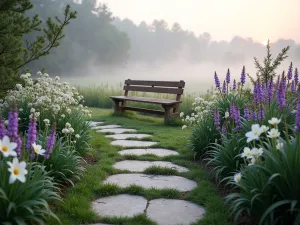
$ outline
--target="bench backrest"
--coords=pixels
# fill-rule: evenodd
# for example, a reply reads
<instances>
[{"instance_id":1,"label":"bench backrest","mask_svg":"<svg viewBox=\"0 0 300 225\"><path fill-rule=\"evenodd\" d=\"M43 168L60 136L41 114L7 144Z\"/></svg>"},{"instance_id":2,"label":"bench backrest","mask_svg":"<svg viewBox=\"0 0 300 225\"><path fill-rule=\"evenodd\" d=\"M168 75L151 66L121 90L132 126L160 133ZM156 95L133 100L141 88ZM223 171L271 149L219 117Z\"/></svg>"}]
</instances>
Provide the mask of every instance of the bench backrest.
<instances>
[{"instance_id":1,"label":"bench backrest","mask_svg":"<svg viewBox=\"0 0 300 225\"><path fill-rule=\"evenodd\" d=\"M179 101L183 92L185 86L185 82L181 80L182 81L157 81L137 80L133 80L127 79L129 80L125 80L124 91L125 91L124 95L127 96L129 91L144 92L160 93L171 94L176 94L176 100Z\"/></svg>"}]
</instances>

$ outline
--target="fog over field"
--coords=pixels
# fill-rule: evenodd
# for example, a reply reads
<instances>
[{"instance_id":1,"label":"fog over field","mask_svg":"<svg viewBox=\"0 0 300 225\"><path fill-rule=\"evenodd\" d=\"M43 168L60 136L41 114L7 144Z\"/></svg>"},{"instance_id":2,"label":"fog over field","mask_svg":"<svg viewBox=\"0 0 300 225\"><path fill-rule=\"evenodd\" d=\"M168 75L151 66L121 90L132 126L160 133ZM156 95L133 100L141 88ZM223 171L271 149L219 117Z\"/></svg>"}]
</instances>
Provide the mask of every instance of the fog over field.
<instances>
[{"instance_id":1,"label":"fog over field","mask_svg":"<svg viewBox=\"0 0 300 225\"><path fill-rule=\"evenodd\" d=\"M105 2L94 0L72 1L74 0L51 1L33 0L34 6L31 14L38 13L46 18L58 15L66 4L70 4L72 9L78 12L77 19L71 22L66 29L64 38L59 48L53 50L50 55L33 62L29 67L33 73L44 67L50 75L58 75L74 84L84 86L105 84L118 85L126 79L161 80L185 80L187 92L198 92L208 90L213 84L213 77L215 70L222 81L229 67L233 78L238 80L243 66L250 75L255 76L254 57L262 60L266 53L267 40L270 39L271 51L275 56L286 46L291 46L289 57L279 69L278 73L288 69L289 62L293 62L295 67L300 65L300 36L296 33L298 14L291 14L298 2L293 0L288 6L283 1L278 0L272 9L266 9L263 19L259 20L257 16L252 19L248 16L240 17L245 10L251 14L260 12L261 8L257 9L257 4L253 4L251 0L246 0L239 4L234 0L235 8L232 3L225 4L221 1L217 1L213 4L205 1L179 0L173 1L173 5L167 0L163 2L143 0L143 5L140 1L130 0L126 1L116 0L110 0ZM276 15L280 10L282 19L278 22ZM213 13L208 12L214 9Z\"/></svg>"}]
</instances>

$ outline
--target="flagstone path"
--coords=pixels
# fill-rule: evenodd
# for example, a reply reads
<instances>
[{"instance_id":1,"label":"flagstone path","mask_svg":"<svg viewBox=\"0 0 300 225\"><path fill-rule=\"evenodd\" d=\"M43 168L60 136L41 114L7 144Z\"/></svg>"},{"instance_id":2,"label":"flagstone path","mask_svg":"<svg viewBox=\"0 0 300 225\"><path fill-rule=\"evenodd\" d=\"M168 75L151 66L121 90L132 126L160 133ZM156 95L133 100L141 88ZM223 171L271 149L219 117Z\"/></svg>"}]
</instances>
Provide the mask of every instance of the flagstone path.
<instances>
[{"instance_id":1,"label":"flagstone path","mask_svg":"<svg viewBox=\"0 0 300 225\"><path fill-rule=\"evenodd\" d=\"M196 222L202 218L205 213L205 209L198 205L188 201L172 199L156 199L149 201L143 197L134 195L120 194L121 195L110 196L97 199L91 203L94 211L101 217L132 217L141 214L146 214L148 218L160 225L189 225ZM113 167L117 169L131 172L133 173L124 173L111 175L103 182L106 184L114 184L120 187L127 187L131 185L136 185L148 189L154 188L159 189L175 189L181 192L186 192L190 191L196 187L197 183L179 175L178 176L152 175L141 173L152 166L167 168L176 170L179 174L190 171L186 168L166 161L150 161L128 160L124 160L114 164ZM134 155L138 156L151 154L159 157L163 157L171 155L179 155L178 151L158 148L151 148L141 149L141 147L146 147L155 146L158 142L146 141L126 140L129 139L140 139L152 136L147 134L137 134L136 129L125 129L118 125L103 125L103 122L91 122L90 125L96 132L105 133L113 133L113 135L106 135L107 138L115 139L110 144L125 148L129 147L133 149L122 150L118 152L121 155ZM97 223L96 225L107 225L105 224Z\"/></svg>"}]
</instances>

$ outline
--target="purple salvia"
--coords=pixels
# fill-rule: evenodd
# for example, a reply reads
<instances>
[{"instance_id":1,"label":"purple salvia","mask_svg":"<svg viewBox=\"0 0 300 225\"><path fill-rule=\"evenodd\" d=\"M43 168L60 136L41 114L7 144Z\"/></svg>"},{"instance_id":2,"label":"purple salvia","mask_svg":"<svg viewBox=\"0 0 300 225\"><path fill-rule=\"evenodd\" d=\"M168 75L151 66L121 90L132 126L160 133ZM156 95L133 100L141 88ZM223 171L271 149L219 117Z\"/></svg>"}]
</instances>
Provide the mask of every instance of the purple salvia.
<instances>
[{"instance_id":1,"label":"purple salvia","mask_svg":"<svg viewBox=\"0 0 300 225\"><path fill-rule=\"evenodd\" d=\"M258 111L257 115L257 119L260 121L263 121L265 118L265 113L263 107L261 107Z\"/></svg>"},{"instance_id":2,"label":"purple salvia","mask_svg":"<svg viewBox=\"0 0 300 225\"><path fill-rule=\"evenodd\" d=\"M237 130L241 128L241 120L240 111L236 106L235 112L236 110L235 120L236 130Z\"/></svg>"},{"instance_id":3,"label":"purple salvia","mask_svg":"<svg viewBox=\"0 0 300 225\"><path fill-rule=\"evenodd\" d=\"M242 70L241 77L241 84L244 85L246 81L246 75L245 71L245 67L244 65Z\"/></svg>"},{"instance_id":4,"label":"purple salvia","mask_svg":"<svg viewBox=\"0 0 300 225\"><path fill-rule=\"evenodd\" d=\"M265 100L265 89L263 84L260 84L259 80L258 83L258 89L259 87L258 91L259 97L259 102L260 104L264 102Z\"/></svg>"},{"instance_id":5,"label":"purple salvia","mask_svg":"<svg viewBox=\"0 0 300 225\"><path fill-rule=\"evenodd\" d=\"M268 86L267 90L269 103L272 101L274 93L274 86L273 81L271 78L269 82L268 81Z\"/></svg>"},{"instance_id":6,"label":"purple salvia","mask_svg":"<svg viewBox=\"0 0 300 225\"><path fill-rule=\"evenodd\" d=\"M295 81L293 80L290 88L291 90L291 92L295 93L296 91Z\"/></svg>"},{"instance_id":7,"label":"purple salvia","mask_svg":"<svg viewBox=\"0 0 300 225\"><path fill-rule=\"evenodd\" d=\"M256 110L253 110L251 114L251 117L253 121L257 121L257 115Z\"/></svg>"},{"instance_id":8,"label":"purple salvia","mask_svg":"<svg viewBox=\"0 0 300 225\"><path fill-rule=\"evenodd\" d=\"M230 118L234 120L236 117L236 108L234 104L233 104L231 105L230 106Z\"/></svg>"},{"instance_id":9,"label":"purple salvia","mask_svg":"<svg viewBox=\"0 0 300 225\"><path fill-rule=\"evenodd\" d=\"M254 85L254 91L253 89L254 102L257 104L261 103L260 102L260 96L259 92L260 94L259 86L258 82L255 82Z\"/></svg>"},{"instance_id":10,"label":"purple salvia","mask_svg":"<svg viewBox=\"0 0 300 225\"><path fill-rule=\"evenodd\" d=\"M300 132L300 86L298 89L297 107L296 120L295 124L296 132Z\"/></svg>"},{"instance_id":11,"label":"purple salvia","mask_svg":"<svg viewBox=\"0 0 300 225\"><path fill-rule=\"evenodd\" d=\"M17 143L17 146L16 151L19 157L21 153L22 142L18 134L18 111L16 105L14 104L12 111L11 110L8 114L8 124L7 135L10 139L10 141Z\"/></svg>"},{"instance_id":12,"label":"purple salvia","mask_svg":"<svg viewBox=\"0 0 300 225\"><path fill-rule=\"evenodd\" d=\"M0 139L4 139L3 138L6 134L6 130L4 122L2 119L2 117L0 117Z\"/></svg>"},{"instance_id":13,"label":"purple salvia","mask_svg":"<svg viewBox=\"0 0 300 225\"><path fill-rule=\"evenodd\" d=\"M293 65L291 61L288 71L287 76L288 81L292 80L293 76Z\"/></svg>"},{"instance_id":14,"label":"purple salvia","mask_svg":"<svg viewBox=\"0 0 300 225\"><path fill-rule=\"evenodd\" d=\"M245 106L244 111L244 116L245 120L250 120L250 114L248 106Z\"/></svg>"},{"instance_id":15,"label":"purple salvia","mask_svg":"<svg viewBox=\"0 0 300 225\"><path fill-rule=\"evenodd\" d=\"M228 68L226 76L226 83L229 84L230 82L230 72L229 68Z\"/></svg>"},{"instance_id":16,"label":"purple salvia","mask_svg":"<svg viewBox=\"0 0 300 225\"><path fill-rule=\"evenodd\" d=\"M295 68L294 80L296 85L299 83L299 77L298 70L299 69Z\"/></svg>"},{"instance_id":17,"label":"purple salvia","mask_svg":"<svg viewBox=\"0 0 300 225\"><path fill-rule=\"evenodd\" d=\"M233 85L232 89L235 90L236 90L237 86L236 84L236 80L234 78Z\"/></svg>"},{"instance_id":18,"label":"purple salvia","mask_svg":"<svg viewBox=\"0 0 300 225\"><path fill-rule=\"evenodd\" d=\"M277 102L280 108L282 108L286 106L286 79L283 75L283 78L282 78L280 83L279 86L277 93Z\"/></svg>"},{"instance_id":19,"label":"purple salvia","mask_svg":"<svg viewBox=\"0 0 300 225\"><path fill-rule=\"evenodd\" d=\"M220 128L220 114L218 110L216 112L215 110L214 117L214 123L216 130L218 130L219 132Z\"/></svg>"},{"instance_id":20,"label":"purple salvia","mask_svg":"<svg viewBox=\"0 0 300 225\"><path fill-rule=\"evenodd\" d=\"M50 155L52 152L54 145L56 137L56 125L54 124L52 128L51 132L47 139L46 148L46 154L43 156L48 159L50 156Z\"/></svg>"},{"instance_id":21,"label":"purple salvia","mask_svg":"<svg viewBox=\"0 0 300 225\"><path fill-rule=\"evenodd\" d=\"M223 82L222 93L226 93L226 82L225 81Z\"/></svg>"},{"instance_id":22,"label":"purple salvia","mask_svg":"<svg viewBox=\"0 0 300 225\"><path fill-rule=\"evenodd\" d=\"M216 88L220 89L218 88L220 88L220 83L217 73L215 72L214 76Z\"/></svg>"},{"instance_id":23,"label":"purple salvia","mask_svg":"<svg viewBox=\"0 0 300 225\"><path fill-rule=\"evenodd\" d=\"M26 147L28 150L32 150L33 148L32 143L33 145L36 141L37 137L37 122L34 115L33 114L29 124L29 128L27 134L27 140Z\"/></svg>"}]
</instances>

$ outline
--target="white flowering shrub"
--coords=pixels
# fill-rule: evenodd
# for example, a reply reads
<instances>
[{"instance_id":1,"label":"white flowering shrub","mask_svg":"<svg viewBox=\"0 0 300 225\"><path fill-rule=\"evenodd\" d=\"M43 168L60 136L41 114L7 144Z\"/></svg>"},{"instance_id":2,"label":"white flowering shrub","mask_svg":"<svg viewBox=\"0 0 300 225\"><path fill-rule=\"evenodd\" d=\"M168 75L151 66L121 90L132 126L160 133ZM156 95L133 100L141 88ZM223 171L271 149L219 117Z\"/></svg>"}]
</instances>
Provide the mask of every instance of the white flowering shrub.
<instances>
[{"instance_id":1,"label":"white flowering shrub","mask_svg":"<svg viewBox=\"0 0 300 225\"><path fill-rule=\"evenodd\" d=\"M28 108L32 114L34 112L36 117L40 116L44 119L52 119L56 120L67 115L71 114L72 110L79 110L87 116L91 116L91 111L81 105L84 103L83 96L77 92L75 87L71 87L68 83L65 82L61 83L59 77L51 78L48 74L44 73L38 72L38 78L36 79L32 78L31 74L27 73L21 75L21 79L25 82L23 84L16 84L15 88L9 91L7 96L5 97L4 101L0 102L0 108L8 109L12 102L16 102L19 108L19 112L27 111ZM46 115L52 117L50 118L46 118L45 114ZM20 112L20 117L22 115Z\"/></svg>"},{"instance_id":2,"label":"white flowering shrub","mask_svg":"<svg viewBox=\"0 0 300 225\"><path fill-rule=\"evenodd\" d=\"M180 116L185 124L182 128L184 129L189 126L195 126L199 124L204 120L208 118L211 114L213 108L214 102L205 100L203 98L199 97L198 96L192 104L192 111L194 111L192 114L188 115L184 115L183 111L180 115Z\"/></svg>"}]
</instances>

